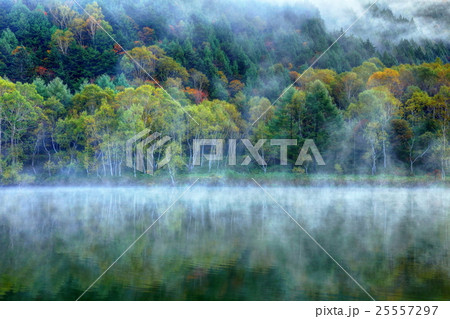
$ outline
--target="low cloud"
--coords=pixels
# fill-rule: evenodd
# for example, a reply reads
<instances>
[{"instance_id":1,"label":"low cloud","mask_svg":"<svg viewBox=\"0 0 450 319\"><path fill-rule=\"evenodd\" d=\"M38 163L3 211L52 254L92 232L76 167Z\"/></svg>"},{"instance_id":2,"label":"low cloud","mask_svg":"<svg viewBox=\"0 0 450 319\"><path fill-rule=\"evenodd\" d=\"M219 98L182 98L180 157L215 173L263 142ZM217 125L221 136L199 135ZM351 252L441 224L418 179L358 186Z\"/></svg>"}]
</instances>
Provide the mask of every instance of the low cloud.
<instances>
[{"instance_id":1,"label":"low cloud","mask_svg":"<svg viewBox=\"0 0 450 319\"><path fill-rule=\"evenodd\" d=\"M368 13L348 32L364 38L368 38L376 43L380 43L387 36L396 36L397 40L406 39L414 39L418 41L422 39L440 40L447 41L450 35L450 24L448 18L450 15L450 6L448 0L420 0L416 1L394 0L380 0L375 4L379 9L378 14L374 15L374 10ZM344 1L321 0L308 1L320 10L320 14L329 30L336 30L345 29L355 21L374 0L348 0ZM295 6L305 4L304 0L260 0L267 2ZM391 9L394 19L390 18L388 13L380 14L383 9Z\"/></svg>"}]
</instances>

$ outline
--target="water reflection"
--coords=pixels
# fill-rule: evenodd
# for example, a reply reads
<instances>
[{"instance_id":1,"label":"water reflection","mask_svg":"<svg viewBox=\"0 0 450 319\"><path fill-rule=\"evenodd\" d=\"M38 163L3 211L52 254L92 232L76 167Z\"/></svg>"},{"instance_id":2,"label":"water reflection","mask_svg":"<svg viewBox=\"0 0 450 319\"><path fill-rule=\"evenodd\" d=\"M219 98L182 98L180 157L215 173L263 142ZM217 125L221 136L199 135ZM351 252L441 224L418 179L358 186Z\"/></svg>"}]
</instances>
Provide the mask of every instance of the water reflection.
<instances>
[{"instance_id":1,"label":"water reflection","mask_svg":"<svg viewBox=\"0 0 450 319\"><path fill-rule=\"evenodd\" d=\"M177 203L83 298L97 300L367 300L368 296L344 273L258 188L209 188L196 186ZM183 190L175 188L13 188L0 190L0 300L74 300L160 215ZM449 218L450 204L449 191L444 189L346 188L271 188L269 192L378 300L450 300L449 233Z\"/></svg>"}]
</instances>

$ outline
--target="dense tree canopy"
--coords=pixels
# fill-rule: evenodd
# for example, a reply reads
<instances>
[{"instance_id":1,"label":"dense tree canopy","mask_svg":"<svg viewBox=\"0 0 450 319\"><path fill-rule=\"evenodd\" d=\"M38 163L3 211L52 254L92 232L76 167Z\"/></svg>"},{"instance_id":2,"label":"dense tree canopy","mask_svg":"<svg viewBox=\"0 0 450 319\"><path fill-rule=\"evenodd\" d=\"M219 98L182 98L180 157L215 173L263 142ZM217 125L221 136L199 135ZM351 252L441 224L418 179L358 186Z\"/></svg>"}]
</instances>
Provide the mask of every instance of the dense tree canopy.
<instances>
[{"instance_id":1,"label":"dense tree canopy","mask_svg":"<svg viewBox=\"0 0 450 319\"><path fill-rule=\"evenodd\" d=\"M332 32L328 32L316 11L311 7L291 8L274 7L264 19L257 15L226 14L230 9L217 3L192 1L193 8L201 4L210 11L208 16L197 13L187 16L182 7L170 1L157 0L146 4L115 1L113 5L104 6L102 2L83 1L84 9L58 1L47 2L44 6L33 1L3 1L0 8L0 113L0 182L16 182L29 177L58 175L121 176L125 169L125 141L145 128L171 137L170 146L177 157L168 168L172 176L178 171L193 170L192 138L298 139L299 143L288 148L289 166L295 162L303 141L312 138L330 165L321 168L309 162L303 165L307 172L382 173L410 174L438 172L443 177L448 173L450 157L448 146L449 95L450 78L448 44L436 42L387 39L383 46L375 47L370 41L347 35L323 56L313 68L306 69L338 37ZM261 148L268 164L279 161L277 152L265 146ZM241 155L246 151L242 146L237 148ZM276 16L284 17L280 24Z\"/></svg>"}]
</instances>

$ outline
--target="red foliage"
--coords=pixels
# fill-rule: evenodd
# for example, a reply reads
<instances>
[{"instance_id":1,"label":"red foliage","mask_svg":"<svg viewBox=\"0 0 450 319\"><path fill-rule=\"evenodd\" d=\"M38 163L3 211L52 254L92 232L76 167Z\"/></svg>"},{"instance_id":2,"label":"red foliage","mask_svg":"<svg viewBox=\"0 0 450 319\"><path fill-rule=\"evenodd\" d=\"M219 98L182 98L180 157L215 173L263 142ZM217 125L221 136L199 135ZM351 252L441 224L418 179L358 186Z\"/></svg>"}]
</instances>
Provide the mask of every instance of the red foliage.
<instances>
[{"instance_id":1,"label":"red foliage","mask_svg":"<svg viewBox=\"0 0 450 319\"><path fill-rule=\"evenodd\" d=\"M36 74L43 78L52 77L54 73L54 72L42 66L39 66L35 68L35 70Z\"/></svg>"},{"instance_id":2,"label":"red foliage","mask_svg":"<svg viewBox=\"0 0 450 319\"><path fill-rule=\"evenodd\" d=\"M48 71L48 69L42 66L37 66L35 70L37 74L41 75L39 76L45 75Z\"/></svg>"},{"instance_id":3,"label":"red foliage","mask_svg":"<svg viewBox=\"0 0 450 319\"><path fill-rule=\"evenodd\" d=\"M113 49L116 54L124 54L124 50L122 48L119 44L115 43Z\"/></svg>"},{"instance_id":4,"label":"red foliage","mask_svg":"<svg viewBox=\"0 0 450 319\"><path fill-rule=\"evenodd\" d=\"M188 87L183 91L186 92L191 100L197 104L201 103L204 100L208 97L206 93L202 91Z\"/></svg>"}]
</instances>

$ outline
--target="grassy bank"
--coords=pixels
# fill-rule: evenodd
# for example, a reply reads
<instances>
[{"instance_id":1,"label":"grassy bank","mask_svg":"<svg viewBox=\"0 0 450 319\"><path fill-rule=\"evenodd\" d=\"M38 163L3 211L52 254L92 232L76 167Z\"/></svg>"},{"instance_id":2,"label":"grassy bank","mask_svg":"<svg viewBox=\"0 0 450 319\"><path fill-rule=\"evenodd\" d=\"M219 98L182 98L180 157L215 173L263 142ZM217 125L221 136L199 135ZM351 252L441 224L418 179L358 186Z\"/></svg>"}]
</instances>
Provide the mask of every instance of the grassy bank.
<instances>
[{"instance_id":1,"label":"grassy bank","mask_svg":"<svg viewBox=\"0 0 450 319\"><path fill-rule=\"evenodd\" d=\"M157 172L154 176L142 174L136 176L132 175L125 175L120 177L76 176L64 176L58 175L50 177L38 176L31 178L26 178L18 182L9 184L0 184L0 186L88 186L96 185L101 186L141 186L164 185L186 185L191 183L198 178L200 184L211 186L229 186L246 185L251 186L255 185L254 179L259 183L263 185L278 186L381 186L412 187L419 186L426 187L435 186L446 187L450 186L450 178L443 179L429 175L409 176L385 175L353 175L331 174L298 174L289 172L238 172L230 170L212 173L204 172L185 173L175 176L174 183L168 174L164 172Z\"/></svg>"}]
</instances>

